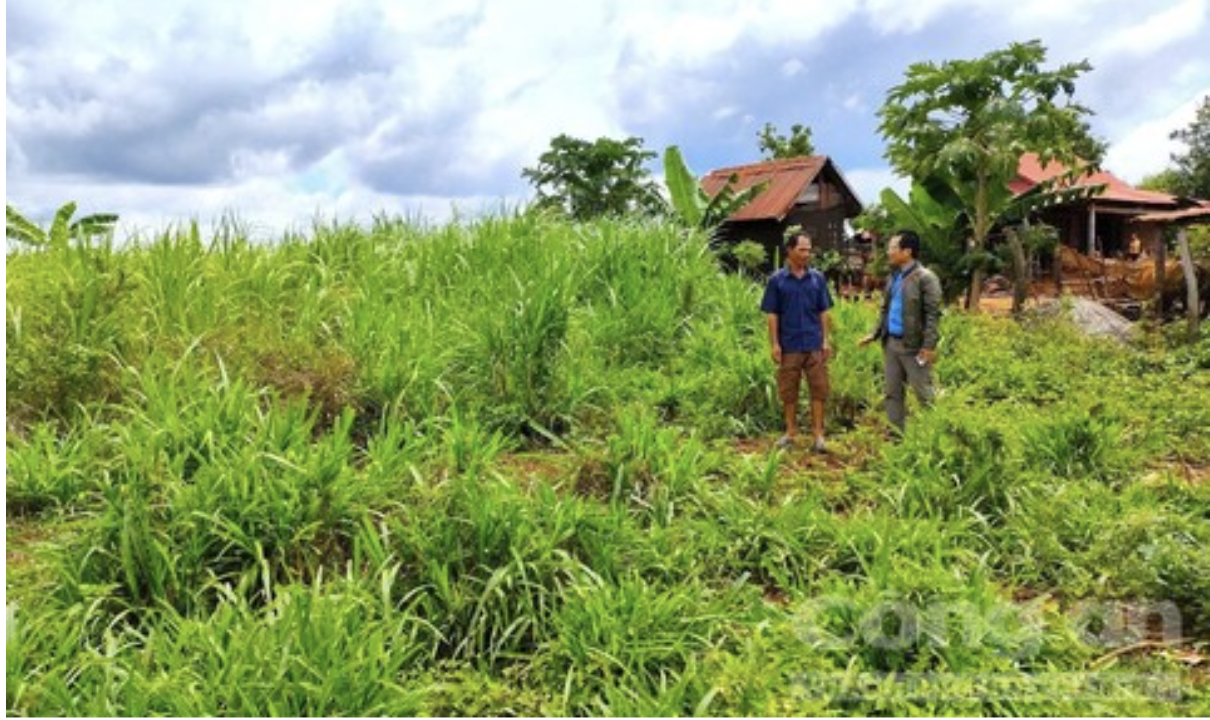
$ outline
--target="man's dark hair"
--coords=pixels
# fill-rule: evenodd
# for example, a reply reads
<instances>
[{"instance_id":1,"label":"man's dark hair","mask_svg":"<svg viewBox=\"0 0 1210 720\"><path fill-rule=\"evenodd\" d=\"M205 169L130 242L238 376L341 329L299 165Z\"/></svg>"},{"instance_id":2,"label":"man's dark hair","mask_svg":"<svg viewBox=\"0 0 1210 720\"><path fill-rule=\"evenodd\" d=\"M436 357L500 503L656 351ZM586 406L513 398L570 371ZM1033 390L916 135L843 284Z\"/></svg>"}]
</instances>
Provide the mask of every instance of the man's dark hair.
<instances>
[{"instance_id":1,"label":"man's dark hair","mask_svg":"<svg viewBox=\"0 0 1210 720\"><path fill-rule=\"evenodd\" d=\"M918 234L911 230L901 230L896 232L897 233L899 249L910 252L912 259L918 259L921 245L921 242Z\"/></svg>"},{"instance_id":2,"label":"man's dark hair","mask_svg":"<svg viewBox=\"0 0 1210 720\"><path fill-rule=\"evenodd\" d=\"M799 238L806 238L814 247L814 241L810 233L804 230L791 233L785 238L784 249L787 254L792 250L797 247Z\"/></svg>"}]
</instances>

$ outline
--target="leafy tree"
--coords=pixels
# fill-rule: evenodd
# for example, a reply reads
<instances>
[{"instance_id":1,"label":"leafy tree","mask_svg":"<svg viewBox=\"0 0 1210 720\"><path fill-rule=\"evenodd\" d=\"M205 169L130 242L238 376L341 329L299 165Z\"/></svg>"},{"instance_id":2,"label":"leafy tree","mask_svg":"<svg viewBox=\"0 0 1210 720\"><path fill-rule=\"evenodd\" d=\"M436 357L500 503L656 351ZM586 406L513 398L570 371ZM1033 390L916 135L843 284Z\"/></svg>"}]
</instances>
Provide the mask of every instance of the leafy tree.
<instances>
[{"instance_id":1,"label":"leafy tree","mask_svg":"<svg viewBox=\"0 0 1210 720\"><path fill-rule=\"evenodd\" d=\"M1188 147L1184 154L1172 154L1170 158L1174 165L1144 179L1138 187L1179 195L1201 198L1210 198L1210 96L1206 96L1197 110L1194 120L1188 128L1171 132L1170 138L1184 142ZM1192 225L1186 229L1192 255L1198 263L1210 262L1210 225Z\"/></svg>"},{"instance_id":2,"label":"leafy tree","mask_svg":"<svg viewBox=\"0 0 1210 720\"><path fill-rule=\"evenodd\" d=\"M654 152L643 150L643 139L633 137L620 141L603 137L592 143L562 134L552 139L550 149L543 153L535 167L523 169L522 176L529 180L537 192L536 207L555 209L573 219L582 220L606 216L619 216L634 212L658 213L665 205L644 163L656 156Z\"/></svg>"},{"instance_id":3,"label":"leafy tree","mask_svg":"<svg viewBox=\"0 0 1210 720\"><path fill-rule=\"evenodd\" d=\"M766 123L762 130L758 132L759 146L765 159L783 159L809 156L815 153L812 137L812 132L810 128L801 124L792 124L790 137L778 134L776 128L770 123Z\"/></svg>"},{"instance_id":4,"label":"leafy tree","mask_svg":"<svg viewBox=\"0 0 1210 720\"><path fill-rule=\"evenodd\" d=\"M1179 186L1181 179L1177 171L1171 168L1167 168L1157 173L1145 177L1135 186L1140 189L1171 194L1180 194Z\"/></svg>"},{"instance_id":5,"label":"leafy tree","mask_svg":"<svg viewBox=\"0 0 1210 720\"><path fill-rule=\"evenodd\" d=\"M1188 128L1174 131L1170 134L1170 138L1184 143L1188 149L1182 154L1172 154L1171 159L1175 164L1176 183L1173 188L1176 194L1200 198L1210 198L1210 94L1204 98L1196 113L1195 119Z\"/></svg>"},{"instance_id":6,"label":"leafy tree","mask_svg":"<svg viewBox=\"0 0 1210 720\"><path fill-rule=\"evenodd\" d=\"M985 270L991 259L986 246L991 230L1014 199L1008 186L1024 153L1036 152L1044 163L1056 159L1074 171L1099 165L1105 146L1091 135L1084 117L1092 112L1071 100L1078 76L1092 68L1087 61L1063 65L1056 70L1042 70L1047 51L1037 40L990 52L980 59L911 64L904 82L890 90L881 110L880 131L888 143L885 156L898 172L917 181L940 180L950 187L966 206L971 232L966 251L972 269L967 301L970 308L977 309Z\"/></svg>"},{"instance_id":7,"label":"leafy tree","mask_svg":"<svg viewBox=\"0 0 1210 720\"><path fill-rule=\"evenodd\" d=\"M58 209L49 229L44 229L25 217L11 205L6 204L6 238L32 246L55 248L66 247L71 239L89 238L111 232L118 219L118 215L105 213L88 215L73 222L72 218L77 208L76 202L68 202Z\"/></svg>"}]
</instances>

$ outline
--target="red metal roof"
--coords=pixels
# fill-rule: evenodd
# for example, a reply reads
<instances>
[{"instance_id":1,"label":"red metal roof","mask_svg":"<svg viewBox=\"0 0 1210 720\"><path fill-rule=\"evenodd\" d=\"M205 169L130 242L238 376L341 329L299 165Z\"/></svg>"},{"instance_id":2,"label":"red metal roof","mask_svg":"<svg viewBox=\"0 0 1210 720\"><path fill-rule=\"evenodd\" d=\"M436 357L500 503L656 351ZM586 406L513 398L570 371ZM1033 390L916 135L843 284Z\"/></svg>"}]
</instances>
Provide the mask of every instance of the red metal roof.
<instances>
[{"instance_id":1,"label":"red metal roof","mask_svg":"<svg viewBox=\"0 0 1210 720\"><path fill-rule=\"evenodd\" d=\"M837 180L856 206L861 208L858 200L828 156L815 155L781 160L775 160L714 170L701 180L703 191L712 196L720 191L732 175L736 176L735 190L742 190L767 181L769 186L750 202L728 217L730 221L774 220L781 221L790 212L805 188L828 167L834 172Z\"/></svg>"},{"instance_id":2,"label":"red metal roof","mask_svg":"<svg viewBox=\"0 0 1210 720\"><path fill-rule=\"evenodd\" d=\"M1081 186L1106 185L1105 190L1094 198L1093 202L1115 202L1154 206L1158 208L1176 208L1180 203L1175 196L1164 193L1142 190L1132 187L1106 170L1102 170L1080 176L1071 186ZM1016 195L1024 192L1041 182L1053 179L1069 172L1065 165L1053 160L1045 166L1041 164L1037 155L1032 153L1024 154L1019 162L1017 178L1010 183L1010 188Z\"/></svg>"}]
</instances>

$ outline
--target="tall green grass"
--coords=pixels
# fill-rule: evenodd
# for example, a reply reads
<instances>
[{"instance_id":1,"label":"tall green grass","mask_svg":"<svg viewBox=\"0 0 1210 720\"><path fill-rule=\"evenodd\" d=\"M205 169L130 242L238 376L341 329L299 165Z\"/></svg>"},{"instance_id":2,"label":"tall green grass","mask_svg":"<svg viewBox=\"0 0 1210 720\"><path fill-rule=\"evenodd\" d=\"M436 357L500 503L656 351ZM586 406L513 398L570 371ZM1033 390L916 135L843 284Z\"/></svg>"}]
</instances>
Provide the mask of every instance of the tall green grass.
<instances>
[{"instance_id":1,"label":"tall green grass","mask_svg":"<svg viewBox=\"0 0 1210 720\"><path fill-rule=\"evenodd\" d=\"M521 214L431 228L381 217L370 228L334 224L269 244L251 243L233 226L208 239L189 226L120 247L103 244L9 253L6 291L10 620L6 672L9 715L385 715L1197 714L1209 700L1194 671L1158 651L1110 655L1125 640L1090 631L1088 607L1133 614L1166 602L1179 615L1181 636L1207 640L1210 386L1202 348L1124 348L1086 339L1059 319L1009 320L946 314L935 407L914 411L902 442L886 439L878 348L855 348L875 318L874 304L840 301L828 423L834 452L823 457L771 448L781 420L756 283L721 271L704 238L667 225L624 221L572 224ZM1151 694L1113 671L1176 690L1176 696Z\"/></svg>"}]
</instances>

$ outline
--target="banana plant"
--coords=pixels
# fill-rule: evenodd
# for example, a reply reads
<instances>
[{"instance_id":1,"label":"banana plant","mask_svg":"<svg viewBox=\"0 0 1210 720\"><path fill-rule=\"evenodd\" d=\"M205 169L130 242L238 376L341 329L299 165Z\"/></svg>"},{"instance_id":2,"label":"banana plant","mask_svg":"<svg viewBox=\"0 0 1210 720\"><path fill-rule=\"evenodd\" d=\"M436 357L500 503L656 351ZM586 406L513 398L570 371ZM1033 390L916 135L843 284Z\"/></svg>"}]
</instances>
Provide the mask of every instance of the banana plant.
<instances>
[{"instance_id":1,"label":"banana plant","mask_svg":"<svg viewBox=\"0 0 1210 720\"><path fill-rule=\"evenodd\" d=\"M703 190L695 175L688 168L678 147L674 145L666 148L664 155L665 180L675 214L686 226L712 231L721 225L732 213L741 208L766 189L767 181L739 191L734 188L737 178L734 174L717 194L711 196Z\"/></svg>"},{"instance_id":2,"label":"banana plant","mask_svg":"<svg viewBox=\"0 0 1210 720\"><path fill-rule=\"evenodd\" d=\"M954 299L963 290L963 283L956 282L969 276L969 258L965 252L964 241L969 225L963 207L958 199L945 192L943 186L931 190L921 183L913 183L906 200L889 188L882 190L880 203L889 216L893 227L912 230L918 234L927 253L927 264L941 275L946 301Z\"/></svg>"},{"instance_id":3,"label":"banana plant","mask_svg":"<svg viewBox=\"0 0 1210 720\"><path fill-rule=\"evenodd\" d=\"M894 221L895 226L913 230L919 234L934 263L947 277L969 279L974 268L986 266L994 257L987 249L966 249L964 239L972 231L967 200L947 182L931 181L926 183L913 183L907 201L889 188L883 190L880 200ZM1069 186L1067 177L1060 177L1040 183L1026 192L1013 197L1006 188L995 195L995 224L1001 227L1026 224L1031 215L1049 207L1073 203L1092 198L1104 191L1104 184ZM1026 271L1025 254L1020 233L1011 231L1005 234L1013 251L1014 286L1023 286ZM952 282L943 284L948 299L961 288Z\"/></svg>"},{"instance_id":4,"label":"banana plant","mask_svg":"<svg viewBox=\"0 0 1210 720\"><path fill-rule=\"evenodd\" d=\"M58 209L49 229L44 229L24 216L11 205L6 204L6 238L36 247L45 247L53 249L66 247L72 238L89 238L111 232L118 219L118 215L107 213L93 214L71 221L78 205L74 202L68 202Z\"/></svg>"}]
</instances>

